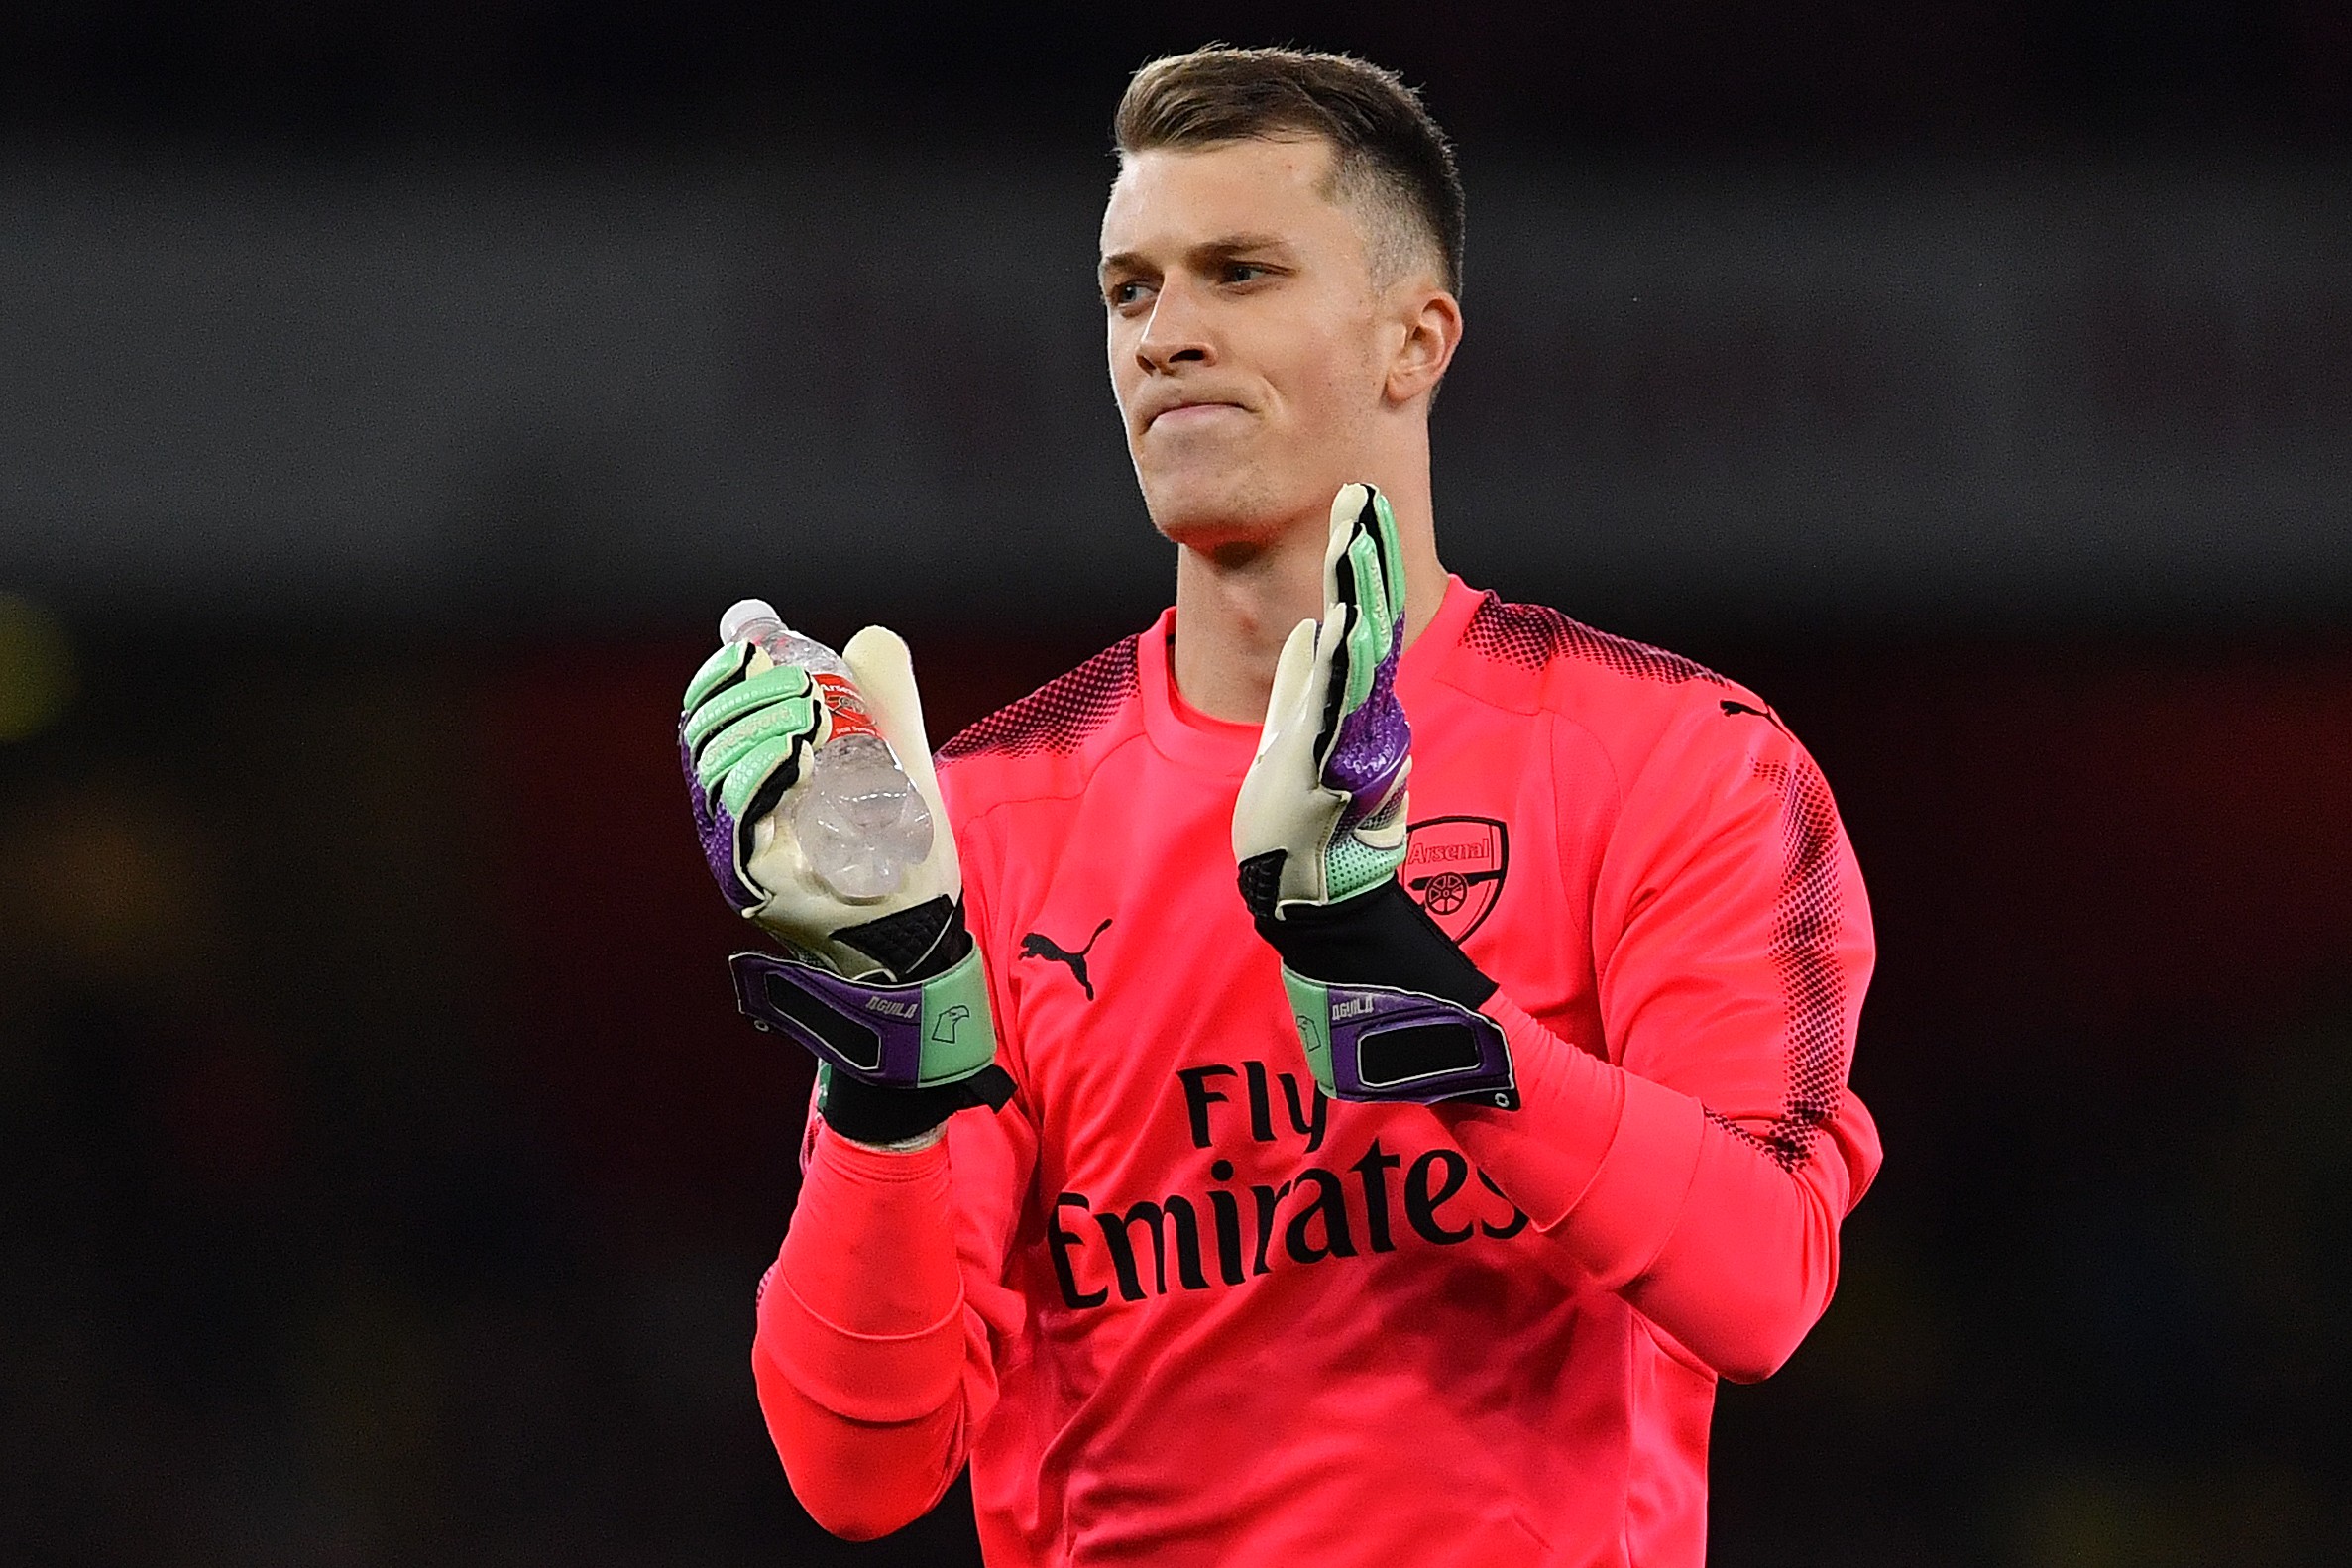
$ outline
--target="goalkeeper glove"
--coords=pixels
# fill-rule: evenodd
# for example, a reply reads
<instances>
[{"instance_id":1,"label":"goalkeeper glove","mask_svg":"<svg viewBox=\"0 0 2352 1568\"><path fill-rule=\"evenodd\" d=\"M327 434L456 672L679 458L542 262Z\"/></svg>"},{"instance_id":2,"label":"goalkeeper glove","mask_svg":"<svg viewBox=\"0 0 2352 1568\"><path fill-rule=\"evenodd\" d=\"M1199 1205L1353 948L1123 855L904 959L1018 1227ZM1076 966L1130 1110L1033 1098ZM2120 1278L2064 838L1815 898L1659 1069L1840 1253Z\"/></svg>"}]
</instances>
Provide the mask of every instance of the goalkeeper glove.
<instances>
[{"instance_id":1,"label":"goalkeeper glove","mask_svg":"<svg viewBox=\"0 0 2352 1568\"><path fill-rule=\"evenodd\" d=\"M739 1006L756 1025L784 1033L819 1059L818 1109L835 1131L865 1144L893 1143L924 1136L964 1105L1001 1106L1013 1085L994 1060L994 1031L979 954L963 922L959 863L939 793L908 651L885 627L867 627L841 653L881 734L930 811L936 829L930 855L906 869L897 893L856 903L834 892L811 868L783 808L833 730L825 696L804 668L774 663L751 642L728 642L707 660L685 690L680 729L681 752L695 823L712 872L732 908L790 946L793 957L745 952L729 959Z\"/></svg>"},{"instance_id":2,"label":"goalkeeper glove","mask_svg":"<svg viewBox=\"0 0 2352 1568\"><path fill-rule=\"evenodd\" d=\"M1279 952L1295 1024L1312 1073L1325 1092L1340 1100L1429 1103L1467 1098L1515 1109L1515 1081L1502 1029L1476 1010L1497 989L1396 880L1406 851L1411 732L1393 686L1403 640L1404 583L1400 548L1389 503L1370 485L1343 486L1331 508L1320 620L1301 621L1283 648L1257 752L1240 790L1232 827L1241 890L1263 938Z\"/></svg>"}]
</instances>

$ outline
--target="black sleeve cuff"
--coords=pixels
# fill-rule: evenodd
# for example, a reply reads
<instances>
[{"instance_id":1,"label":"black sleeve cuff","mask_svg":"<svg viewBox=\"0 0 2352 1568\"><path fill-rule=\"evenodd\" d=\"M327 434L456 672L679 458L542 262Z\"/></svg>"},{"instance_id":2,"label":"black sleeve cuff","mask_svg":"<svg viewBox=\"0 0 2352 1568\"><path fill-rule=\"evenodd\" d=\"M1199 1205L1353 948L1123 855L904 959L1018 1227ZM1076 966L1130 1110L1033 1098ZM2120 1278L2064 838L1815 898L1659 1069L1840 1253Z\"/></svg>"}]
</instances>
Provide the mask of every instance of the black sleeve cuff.
<instances>
[{"instance_id":1,"label":"black sleeve cuff","mask_svg":"<svg viewBox=\"0 0 2352 1568\"><path fill-rule=\"evenodd\" d=\"M973 1076L955 1083L926 1088L879 1087L835 1070L829 1076L820 1114L833 1131L856 1142L875 1145L902 1142L933 1131L958 1110L976 1106L1001 1107L1014 1091L1013 1081L1003 1068L992 1064Z\"/></svg>"}]
</instances>

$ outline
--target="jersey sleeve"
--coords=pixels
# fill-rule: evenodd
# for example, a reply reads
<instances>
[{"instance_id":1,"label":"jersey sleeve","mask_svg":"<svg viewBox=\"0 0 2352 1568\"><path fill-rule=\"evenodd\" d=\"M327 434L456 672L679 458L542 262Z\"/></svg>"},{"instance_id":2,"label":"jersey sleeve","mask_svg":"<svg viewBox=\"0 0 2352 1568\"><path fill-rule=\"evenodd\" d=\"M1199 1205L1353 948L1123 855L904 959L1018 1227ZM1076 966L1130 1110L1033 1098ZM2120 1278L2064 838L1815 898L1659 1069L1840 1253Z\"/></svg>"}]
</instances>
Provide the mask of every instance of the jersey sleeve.
<instances>
[{"instance_id":1,"label":"jersey sleeve","mask_svg":"<svg viewBox=\"0 0 2352 1568\"><path fill-rule=\"evenodd\" d=\"M1001 1111L964 1110L950 1118L943 1141L913 1153L873 1150L840 1138L811 1116L801 1195L778 1257L760 1285L752 1361L761 1411L795 1494L817 1522L839 1536L867 1540L903 1527L933 1507L963 1466L972 1434L995 1403L997 1349L1021 1332L1026 1303L1003 1280L1020 1198L1030 1184L1038 1141L1019 1087ZM987 968L1000 1039L1010 1024L974 863L966 853L966 910Z\"/></svg>"},{"instance_id":2,"label":"jersey sleeve","mask_svg":"<svg viewBox=\"0 0 2352 1568\"><path fill-rule=\"evenodd\" d=\"M1780 1366L1825 1308L1836 1281L1838 1226L1875 1175L1881 1157L1875 1127L1847 1084L1859 1008L1875 954L1868 910L1855 859L1819 769L1769 712L1693 701L1627 778L1593 889L1593 951L1605 1039L1588 1051L1557 1037L1501 992L1484 1009L1504 1027L1521 1081L1522 1111L1454 1110L1457 1138L1495 1180L1604 1288L1622 1292L1653 1324L1719 1374L1745 1382ZM1560 788L1611 787L1612 780L1564 773Z\"/></svg>"}]
</instances>

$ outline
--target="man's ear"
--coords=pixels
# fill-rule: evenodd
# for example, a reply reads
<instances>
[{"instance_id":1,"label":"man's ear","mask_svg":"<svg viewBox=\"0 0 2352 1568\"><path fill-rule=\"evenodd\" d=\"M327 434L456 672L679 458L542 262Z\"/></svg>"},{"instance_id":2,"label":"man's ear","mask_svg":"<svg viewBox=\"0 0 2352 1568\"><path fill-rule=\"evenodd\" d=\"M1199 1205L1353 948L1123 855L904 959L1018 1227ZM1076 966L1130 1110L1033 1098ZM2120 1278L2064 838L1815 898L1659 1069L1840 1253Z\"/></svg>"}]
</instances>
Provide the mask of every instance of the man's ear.
<instances>
[{"instance_id":1,"label":"man's ear","mask_svg":"<svg viewBox=\"0 0 2352 1568\"><path fill-rule=\"evenodd\" d=\"M1432 392L1442 379L1461 340L1464 327L1461 307L1452 294L1442 289L1425 287L1414 290L1399 301L1403 313L1402 332L1390 366L1385 391L1390 402L1400 405Z\"/></svg>"}]
</instances>

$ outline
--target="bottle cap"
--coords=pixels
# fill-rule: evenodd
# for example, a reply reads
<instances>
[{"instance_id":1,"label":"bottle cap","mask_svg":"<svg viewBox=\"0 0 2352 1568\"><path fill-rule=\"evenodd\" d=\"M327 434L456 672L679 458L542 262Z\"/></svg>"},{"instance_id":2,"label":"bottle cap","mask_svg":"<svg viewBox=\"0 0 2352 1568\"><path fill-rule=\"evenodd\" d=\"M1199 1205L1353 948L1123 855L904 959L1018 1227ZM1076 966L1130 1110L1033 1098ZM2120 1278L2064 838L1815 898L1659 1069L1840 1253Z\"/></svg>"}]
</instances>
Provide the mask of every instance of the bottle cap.
<instances>
[{"instance_id":1,"label":"bottle cap","mask_svg":"<svg viewBox=\"0 0 2352 1568\"><path fill-rule=\"evenodd\" d=\"M781 625L780 618L772 606L759 598L746 598L731 605L720 617L719 634L723 644L744 640L747 629L763 620Z\"/></svg>"}]
</instances>

